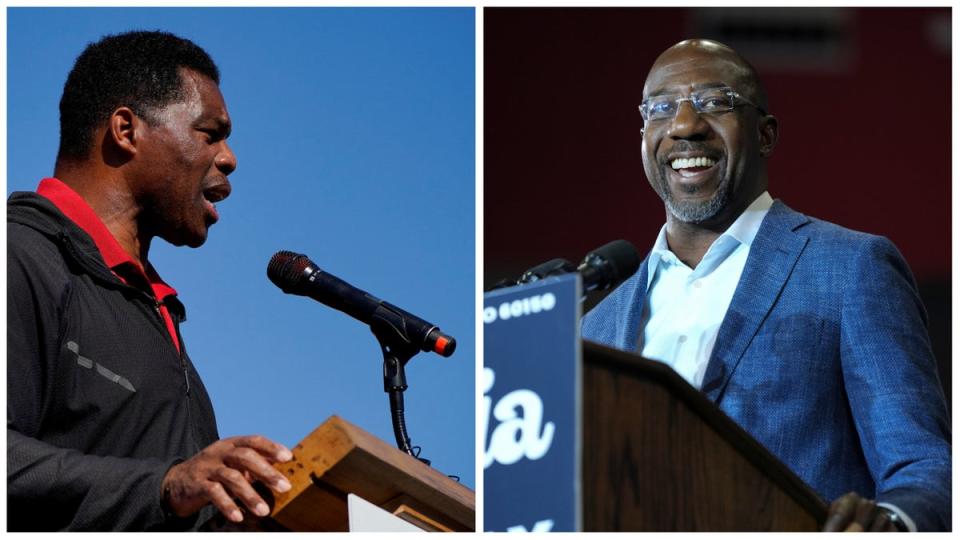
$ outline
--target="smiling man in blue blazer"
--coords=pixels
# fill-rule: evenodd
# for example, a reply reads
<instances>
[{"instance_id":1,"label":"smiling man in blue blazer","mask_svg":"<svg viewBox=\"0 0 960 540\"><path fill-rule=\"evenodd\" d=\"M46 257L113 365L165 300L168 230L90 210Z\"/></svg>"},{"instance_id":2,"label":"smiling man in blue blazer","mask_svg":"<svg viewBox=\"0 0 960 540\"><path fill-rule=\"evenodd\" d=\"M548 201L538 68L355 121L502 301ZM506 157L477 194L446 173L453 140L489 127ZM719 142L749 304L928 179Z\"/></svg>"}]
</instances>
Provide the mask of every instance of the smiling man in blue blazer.
<instances>
[{"instance_id":1,"label":"smiling man in blue blazer","mask_svg":"<svg viewBox=\"0 0 960 540\"><path fill-rule=\"evenodd\" d=\"M951 530L951 460L949 420L926 329L926 316L908 266L887 239L857 232L799 214L769 195L766 163L778 139L778 120L767 112L766 93L755 70L731 48L713 41L688 40L671 47L656 60L644 85L642 158L647 179L665 203L667 219L650 254L636 273L583 318L582 337L668 363L791 468L832 505L824 530Z\"/></svg>"}]
</instances>

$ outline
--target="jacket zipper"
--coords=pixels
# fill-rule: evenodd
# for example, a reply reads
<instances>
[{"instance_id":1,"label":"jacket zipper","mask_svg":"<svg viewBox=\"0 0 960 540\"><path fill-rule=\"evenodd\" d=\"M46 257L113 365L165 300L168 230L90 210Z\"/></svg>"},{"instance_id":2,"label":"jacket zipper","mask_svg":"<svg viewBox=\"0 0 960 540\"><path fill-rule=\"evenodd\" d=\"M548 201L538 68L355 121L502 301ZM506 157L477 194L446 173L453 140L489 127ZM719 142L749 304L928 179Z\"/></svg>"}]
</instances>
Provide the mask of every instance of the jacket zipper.
<instances>
[{"instance_id":1,"label":"jacket zipper","mask_svg":"<svg viewBox=\"0 0 960 540\"><path fill-rule=\"evenodd\" d=\"M186 393L189 397L190 391L190 384L187 366L183 354L183 346L181 342L178 352L179 363L184 377ZM161 311L161 303L159 300L153 299L154 306L154 310L158 317L159 321L165 329L166 327L166 322Z\"/></svg>"},{"instance_id":2,"label":"jacket zipper","mask_svg":"<svg viewBox=\"0 0 960 540\"><path fill-rule=\"evenodd\" d=\"M195 453L199 453L201 449L200 441L203 440L199 427L195 422L194 405L190 395L190 386L187 365L185 356L185 344L179 327L180 319L173 323L176 339L180 342L179 355L186 385L187 409L188 424L191 431L191 438Z\"/></svg>"}]
</instances>

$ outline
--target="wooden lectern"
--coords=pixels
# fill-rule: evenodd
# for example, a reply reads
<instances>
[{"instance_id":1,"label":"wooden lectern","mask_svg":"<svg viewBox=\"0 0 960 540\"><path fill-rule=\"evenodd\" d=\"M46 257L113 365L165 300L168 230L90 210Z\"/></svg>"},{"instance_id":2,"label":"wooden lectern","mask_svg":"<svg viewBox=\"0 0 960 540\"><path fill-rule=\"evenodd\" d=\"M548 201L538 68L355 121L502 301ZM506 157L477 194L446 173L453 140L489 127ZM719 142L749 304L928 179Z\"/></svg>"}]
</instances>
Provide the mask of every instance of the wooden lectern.
<instances>
[{"instance_id":1,"label":"wooden lectern","mask_svg":"<svg viewBox=\"0 0 960 540\"><path fill-rule=\"evenodd\" d=\"M710 401L666 365L586 341L583 345L582 477L583 531L819 531L826 517L826 504L797 476Z\"/></svg>"},{"instance_id":2,"label":"wooden lectern","mask_svg":"<svg viewBox=\"0 0 960 540\"><path fill-rule=\"evenodd\" d=\"M293 489L283 494L273 494L267 490L258 490L268 501L272 510L269 517L237 527L230 527L221 516L214 519L220 523L211 526L213 530L317 531L348 531L347 495L352 493L425 530L434 531L473 531L475 527L475 495L473 491L367 432L333 415L292 449L293 460L274 466L290 480Z\"/></svg>"}]
</instances>

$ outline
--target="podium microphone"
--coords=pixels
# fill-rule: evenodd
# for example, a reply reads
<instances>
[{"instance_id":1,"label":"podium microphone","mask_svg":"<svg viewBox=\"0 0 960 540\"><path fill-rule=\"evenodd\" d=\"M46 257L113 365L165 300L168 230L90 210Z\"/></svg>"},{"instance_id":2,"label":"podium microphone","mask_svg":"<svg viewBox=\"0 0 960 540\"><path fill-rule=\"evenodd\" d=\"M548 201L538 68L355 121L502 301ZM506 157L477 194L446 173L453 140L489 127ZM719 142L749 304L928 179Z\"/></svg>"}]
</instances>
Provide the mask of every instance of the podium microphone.
<instances>
[{"instance_id":1,"label":"podium microphone","mask_svg":"<svg viewBox=\"0 0 960 540\"><path fill-rule=\"evenodd\" d=\"M376 325L387 325L404 341L420 350L437 353L445 357L451 356L456 348L456 340L451 336L445 334L436 326L347 283L337 277L323 271L305 255L287 251L278 251L268 263L267 274L270 280L286 293L309 297L342 312L372 327Z\"/></svg>"},{"instance_id":2,"label":"podium microphone","mask_svg":"<svg viewBox=\"0 0 960 540\"><path fill-rule=\"evenodd\" d=\"M603 290L616 287L636 272L641 262L636 248L628 241L620 239L604 245L587 254L576 270L581 273L584 291Z\"/></svg>"},{"instance_id":3,"label":"podium microphone","mask_svg":"<svg viewBox=\"0 0 960 540\"><path fill-rule=\"evenodd\" d=\"M581 274L584 293L597 290L604 290L616 287L636 272L641 264L637 249L627 240L615 240L588 253L579 265L575 266L566 259L558 258L542 263L525 271L517 281L503 280L492 287L487 291L512 286L533 283L548 277L577 272Z\"/></svg>"}]
</instances>

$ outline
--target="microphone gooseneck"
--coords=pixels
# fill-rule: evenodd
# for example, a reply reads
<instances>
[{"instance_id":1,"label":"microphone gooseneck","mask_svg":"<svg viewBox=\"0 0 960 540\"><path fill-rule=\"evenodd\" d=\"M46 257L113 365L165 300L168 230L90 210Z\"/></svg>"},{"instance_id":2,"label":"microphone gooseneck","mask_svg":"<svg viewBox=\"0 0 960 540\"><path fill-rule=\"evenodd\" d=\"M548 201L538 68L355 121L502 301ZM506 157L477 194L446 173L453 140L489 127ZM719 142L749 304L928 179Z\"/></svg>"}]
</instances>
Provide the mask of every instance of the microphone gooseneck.
<instances>
[{"instance_id":1,"label":"microphone gooseneck","mask_svg":"<svg viewBox=\"0 0 960 540\"><path fill-rule=\"evenodd\" d=\"M576 271L577 269L572 263L565 259L560 258L556 258L533 267L524 272L517 281L517 284L525 284L530 283L552 276Z\"/></svg>"}]
</instances>

